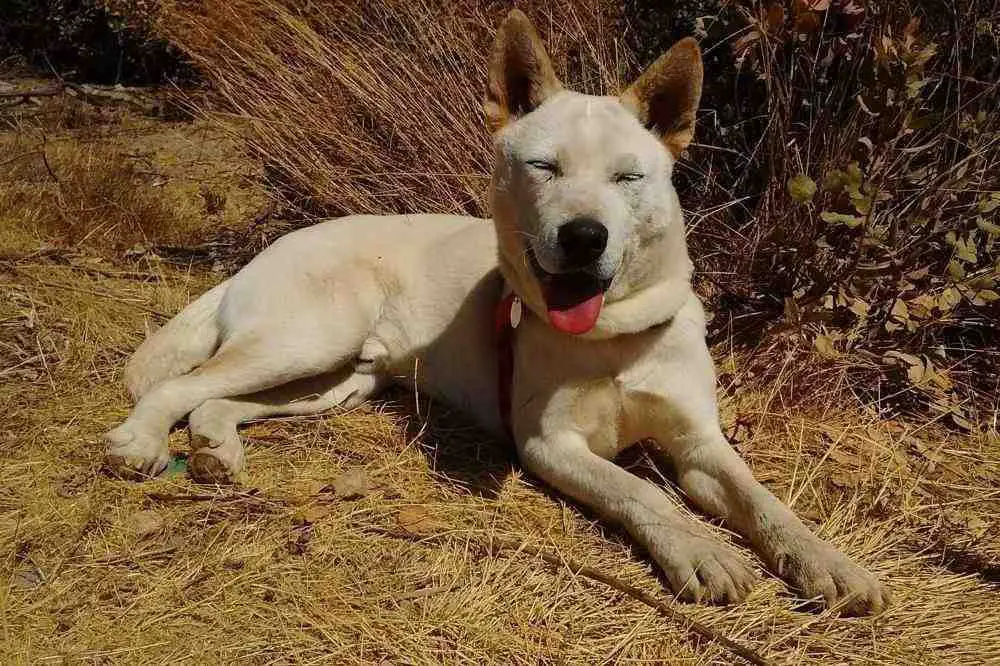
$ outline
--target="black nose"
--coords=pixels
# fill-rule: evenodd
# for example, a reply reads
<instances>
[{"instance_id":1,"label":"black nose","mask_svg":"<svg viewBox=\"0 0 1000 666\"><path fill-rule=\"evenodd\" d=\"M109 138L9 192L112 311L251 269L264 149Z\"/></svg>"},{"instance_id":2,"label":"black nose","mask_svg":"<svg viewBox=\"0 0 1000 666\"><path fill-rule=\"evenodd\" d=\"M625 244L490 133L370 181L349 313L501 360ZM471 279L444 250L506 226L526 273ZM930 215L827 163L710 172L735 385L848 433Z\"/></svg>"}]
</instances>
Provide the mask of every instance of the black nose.
<instances>
[{"instance_id":1,"label":"black nose","mask_svg":"<svg viewBox=\"0 0 1000 666\"><path fill-rule=\"evenodd\" d=\"M595 262L602 254L607 246L608 236L608 231L605 225L589 217L577 217L560 226L557 231L557 241L564 255L566 268L571 269L583 268Z\"/></svg>"}]
</instances>

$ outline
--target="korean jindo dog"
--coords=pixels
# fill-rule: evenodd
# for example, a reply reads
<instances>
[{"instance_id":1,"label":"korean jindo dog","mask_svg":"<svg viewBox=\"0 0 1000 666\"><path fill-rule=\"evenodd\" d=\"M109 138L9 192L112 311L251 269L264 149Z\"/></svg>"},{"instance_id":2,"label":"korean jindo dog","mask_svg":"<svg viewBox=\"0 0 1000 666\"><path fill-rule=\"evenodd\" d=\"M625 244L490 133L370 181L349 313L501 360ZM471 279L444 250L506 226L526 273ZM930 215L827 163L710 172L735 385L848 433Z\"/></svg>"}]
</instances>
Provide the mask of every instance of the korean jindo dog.
<instances>
[{"instance_id":1,"label":"korean jindo dog","mask_svg":"<svg viewBox=\"0 0 1000 666\"><path fill-rule=\"evenodd\" d=\"M723 437L718 420L713 364L704 340L704 311L692 288L681 210L671 179L673 163L692 139L703 74L700 51L692 38L676 43L619 97L588 96L563 89L537 34L525 15L515 9L500 26L492 55L485 109L493 134L492 221L444 215L368 216L332 220L291 233L265 250L235 276L200 297L145 342L126 365L125 380L138 404L124 423L107 434L107 464L120 474L156 476L168 463L167 434L187 414L192 435L190 470L201 481L230 481L245 465L237 424L270 415L311 413L361 402L392 381L415 386L464 410L490 432L512 434L523 467L563 493L624 527L662 569L675 594L691 601L738 602L752 589L755 576L739 556L700 525L683 517L661 490L610 462L616 454L638 440L652 439L674 462L680 485L692 501L742 534L770 568L800 593L852 614L878 613L890 599L878 580L815 535L756 479ZM509 422L501 414L495 310L508 293L514 296Z\"/></svg>"}]
</instances>

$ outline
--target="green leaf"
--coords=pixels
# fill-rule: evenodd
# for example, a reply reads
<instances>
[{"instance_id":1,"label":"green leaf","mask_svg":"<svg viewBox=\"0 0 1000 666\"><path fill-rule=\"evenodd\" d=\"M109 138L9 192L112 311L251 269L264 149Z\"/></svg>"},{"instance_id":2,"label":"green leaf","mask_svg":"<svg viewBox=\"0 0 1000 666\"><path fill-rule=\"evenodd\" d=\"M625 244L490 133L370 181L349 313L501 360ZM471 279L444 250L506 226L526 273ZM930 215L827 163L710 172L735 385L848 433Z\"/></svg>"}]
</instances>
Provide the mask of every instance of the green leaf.
<instances>
[{"instance_id":1,"label":"green leaf","mask_svg":"<svg viewBox=\"0 0 1000 666\"><path fill-rule=\"evenodd\" d=\"M1000 192L995 192L988 198L984 198L979 202L978 207L979 212L984 213L992 212L1000 207Z\"/></svg>"},{"instance_id":2,"label":"green leaf","mask_svg":"<svg viewBox=\"0 0 1000 666\"><path fill-rule=\"evenodd\" d=\"M837 192L843 189L848 181L848 176L846 172L838 169L833 169L825 174L823 185L824 189L831 192Z\"/></svg>"},{"instance_id":3,"label":"green leaf","mask_svg":"<svg viewBox=\"0 0 1000 666\"><path fill-rule=\"evenodd\" d=\"M981 290L977 292L972 300L973 305L980 306L1000 300L1000 295L996 291L985 289L987 290Z\"/></svg>"},{"instance_id":4,"label":"green leaf","mask_svg":"<svg viewBox=\"0 0 1000 666\"><path fill-rule=\"evenodd\" d=\"M857 161L854 161L849 164L847 168L848 184L857 187L861 186L863 179L863 174Z\"/></svg>"},{"instance_id":5,"label":"green leaf","mask_svg":"<svg viewBox=\"0 0 1000 666\"><path fill-rule=\"evenodd\" d=\"M975 264L978 260L975 244L971 238L968 239L958 238L954 244L956 258L967 263Z\"/></svg>"},{"instance_id":6,"label":"green leaf","mask_svg":"<svg viewBox=\"0 0 1000 666\"><path fill-rule=\"evenodd\" d=\"M790 196L796 201L800 203L806 203L812 200L817 190L816 184L811 178L804 174L800 174L789 179L786 184L787 190Z\"/></svg>"},{"instance_id":7,"label":"green leaf","mask_svg":"<svg viewBox=\"0 0 1000 666\"><path fill-rule=\"evenodd\" d=\"M855 228L859 226L863 223L864 219L858 216L846 214L827 211L820 212L821 219L826 222L833 225L843 225L849 228Z\"/></svg>"},{"instance_id":8,"label":"green leaf","mask_svg":"<svg viewBox=\"0 0 1000 666\"><path fill-rule=\"evenodd\" d=\"M995 236L1000 236L1000 225L989 222L982 217L978 217L976 221L977 227L988 235Z\"/></svg>"},{"instance_id":9,"label":"green leaf","mask_svg":"<svg viewBox=\"0 0 1000 666\"><path fill-rule=\"evenodd\" d=\"M957 306L961 301L961 293L956 289L949 287L944 289L937 299L938 308L945 313L949 312Z\"/></svg>"}]
</instances>

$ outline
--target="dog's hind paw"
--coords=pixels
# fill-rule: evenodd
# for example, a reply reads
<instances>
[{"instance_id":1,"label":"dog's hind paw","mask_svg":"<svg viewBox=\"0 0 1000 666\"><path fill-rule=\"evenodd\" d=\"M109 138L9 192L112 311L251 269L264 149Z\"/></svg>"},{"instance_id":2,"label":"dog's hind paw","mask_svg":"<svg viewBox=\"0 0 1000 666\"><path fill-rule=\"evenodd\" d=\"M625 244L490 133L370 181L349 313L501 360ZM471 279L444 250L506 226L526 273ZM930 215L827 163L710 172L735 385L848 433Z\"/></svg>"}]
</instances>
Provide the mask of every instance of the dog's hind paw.
<instances>
[{"instance_id":1,"label":"dog's hind paw","mask_svg":"<svg viewBox=\"0 0 1000 666\"><path fill-rule=\"evenodd\" d=\"M245 458L242 444L237 437L234 441L215 442L202 435L193 433L191 443L193 451L188 464L189 471L193 479L199 483L214 484L235 484L241 480Z\"/></svg>"},{"instance_id":2,"label":"dog's hind paw","mask_svg":"<svg viewBox=\"0 0 1000 666\"><path fill-rule=\"evenodd\" d=\"M743 600L752 590L757 581L757 576L748 564L735 551L709 537L692 536L680 539L678 534L672 539L659 553L653 552L654 558L663 570L674 593L680 600L704 603L725 604L737 603Z\"/></svg>"},{"instance_id":3,"label":"dog's hind paw","mask_svg":"<svg viewBox=\"0 0 1000 666\"><path fill-rule=\"evenodd\" d=\"M150 436L137 431L126 423L105 434L103 440L107 447L104 460L106 470L113 475L127 480L142 480L154 477L162 472L168 465L170 458L169 450L165 439Z\"/></svg>"}]
</instances>

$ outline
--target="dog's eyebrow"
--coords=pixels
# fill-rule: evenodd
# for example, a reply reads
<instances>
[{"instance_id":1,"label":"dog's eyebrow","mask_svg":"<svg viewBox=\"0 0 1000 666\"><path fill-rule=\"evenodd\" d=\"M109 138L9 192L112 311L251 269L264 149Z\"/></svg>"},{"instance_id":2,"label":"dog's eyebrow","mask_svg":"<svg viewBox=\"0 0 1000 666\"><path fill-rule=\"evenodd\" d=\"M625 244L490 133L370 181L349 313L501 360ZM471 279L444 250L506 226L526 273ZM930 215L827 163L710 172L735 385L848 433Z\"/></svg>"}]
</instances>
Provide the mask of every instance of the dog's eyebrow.
<instances>
[{"instance_id":1,"label":"dog's eyebrow","mask_svg":"<svg viewBox=\"0 0 1000 666\"><path fill-rule=\"evenodd\" d=\"M634 170L640 166L640 161L637 155L630 153L626 153L619 156L614 160L614 164L617 171Z\"/></svg>"}]
</instances>

